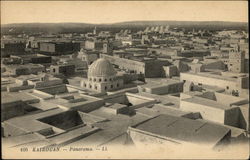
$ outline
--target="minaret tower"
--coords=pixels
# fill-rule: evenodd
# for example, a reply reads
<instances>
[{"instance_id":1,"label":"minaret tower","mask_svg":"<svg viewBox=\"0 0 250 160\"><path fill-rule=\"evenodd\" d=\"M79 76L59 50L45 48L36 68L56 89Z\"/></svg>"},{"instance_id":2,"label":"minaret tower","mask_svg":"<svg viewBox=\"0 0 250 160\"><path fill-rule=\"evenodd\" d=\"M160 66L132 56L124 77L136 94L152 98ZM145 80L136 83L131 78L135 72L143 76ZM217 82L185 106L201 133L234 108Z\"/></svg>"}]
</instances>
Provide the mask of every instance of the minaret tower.
<instances>
[{"instance_id":1,"label":"minaret tower","mask_svg":"<svg viewBox=\"0 0 250 160\"><path fill-rule=\"evenodd\" d=\"M93 34L96 35L96 25L93 31Z\"/></svg>"}]
</instances>

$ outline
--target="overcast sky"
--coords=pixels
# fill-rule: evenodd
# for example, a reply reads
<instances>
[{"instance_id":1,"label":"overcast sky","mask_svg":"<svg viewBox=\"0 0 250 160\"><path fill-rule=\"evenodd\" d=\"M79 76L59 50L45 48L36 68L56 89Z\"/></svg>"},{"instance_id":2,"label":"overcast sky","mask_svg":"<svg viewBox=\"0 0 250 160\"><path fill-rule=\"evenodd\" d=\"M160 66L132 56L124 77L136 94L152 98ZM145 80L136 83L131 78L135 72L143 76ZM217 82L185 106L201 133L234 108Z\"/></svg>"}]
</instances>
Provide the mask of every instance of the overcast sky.
<instances>
[{"instance_id":1,"label":"overcast sky","mask_svg":"<svg viewBox=\"0 0 250 160\"><path fill-rule=\"evenodd\" d=\"M44 1L46 2L34 1L29 2L27 1L22 2L14 1L1 1L1 24L14 23L22 23L45 22L49 23L66 22L102 23L111 23L127 21L142 20L165 20L188 21L225 21L248 22L247 8L248 9L247 1L221 1L217 2L213 1L197 1L199 2L189 1L183 2L179 1L175 2L171 1L160 1L156 2L144 1L138 2L140 1L120 1L114 2L104 1L106 2L96 1L92 2L88 1L75 1L71 2L65 1Z\"/></svg>"}]
</instances>

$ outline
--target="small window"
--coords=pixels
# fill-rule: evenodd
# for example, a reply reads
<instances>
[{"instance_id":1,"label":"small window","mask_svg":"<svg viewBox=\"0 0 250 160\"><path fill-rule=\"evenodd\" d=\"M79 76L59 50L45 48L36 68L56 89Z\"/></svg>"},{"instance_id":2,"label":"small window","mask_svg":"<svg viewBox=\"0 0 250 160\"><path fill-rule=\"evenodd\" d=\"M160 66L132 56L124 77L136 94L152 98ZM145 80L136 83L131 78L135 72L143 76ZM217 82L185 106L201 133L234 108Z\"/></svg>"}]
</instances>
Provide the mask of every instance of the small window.
<instances>
[{"instance_id":1,"label":"small window","mask_svg":"<svg viewBox=\"0 0 250 160\"><path fill-rule=\"evenodd\" d=\"M194 87L192 85L190 88L190 91L194 91Z\"/></svg>"},{"instance_id":2,"label":"small window","mask_svg":"<svg viewBox=\"0 0 250 160\"><path fill-rule=\"evenodd\" d=\"M92 81L92 78L91 78L88 80Z\"/></svg>"},{"instance_id":3,"label":"small window","mask_svg":"<svg viewBox=\"0 0 250 160\"><path fill-rule=\"evenodd\" d=\"M113 88L113 85L111 85L111 88Z\"/></svg>"},{"instance_id":4,"label":"small window","mask_svg":"<svg viewBox=\"0 0 250 160\"><path fill-rule=\"evenodd\" d=\"M53 72L56 72L56 69L54 67Z\"/></svg>"},{"instance_id":5,"label":"small window","mask_svg":"<svg viewBox=\"0 0 250 160\"><path fill-rule=\"evenodd\" d=\"M89 88L92 88L92 85L89 85Z\"/></svg>"},{"instance_id":6,"label":"small window","mask_svg":"<svg viewBox=\"0 0 250 160\"><path fill-rule=\"evenodd\" d=\"M226 89L229 89L229 86L227 86Z\"/></svg>"},{"instance_id":7,"label":"small window","mask_svg":"<svg viewBox=\"0 0 250 160\"><path fill-rule=\"evenodd\" d=\"M101 82L101 79L99 79L99 82Z\"/></svg>"},{"instance_id":8,"label":"small window","mask_svg":"<svg viewBox=\"0 0 250 160\"><path fill-rule=\"evenodd\" d=\"M119 84L117 84L117 87L119 87Z\"/></svg>"},{"instance_id":9,"label":"small window","mask_svg":"<svg viewBox=\"0 0 250 160\"><path fill-rule=\"evenodd\" d=\"M97 86L95 86L96 91L97 90Z\"/></svg>"},{"instance_id":10,"label":"small window","mask_svg":"<svg viewBox=\"0 0 250 160\"><path fill-rule=\"evenodd\" d=\"M199 86L202 86L202 83L198 83Z\"/></svg>"},{"instance_id":11,"label":"small window","mask_svg":"<svg viewBox=\"0 0 250 160\"><path fill-rule=\"evenodd\" d=\"M108 79L104 79L105 83L107 80Z\"/></svg>"},{"instance_id":12,"label":"small window","mask_svg":"<svg viewBox=\"0 0 250 160\"><path fill-rule=\"evenodd\" d=\"M112 78L110 78L110 81L112 81Z\"/></svg>"},{"instance_id":13,"label":"small window","mask_svg":"<svg viewBox=\"0 0 250 160\"><path fill-rule=\"evenodd\" d=\"M86 87L87 86L84 82L84 87Z\"/></svg>"},{"instance_id":14,"label":"small window","mask_svg":"<svg viewBox=\"0 0 250 160\"><path fill-rule=\"evenodd\" d=\"M95 83L96 79L96 78L94 78L93 80Z\"/></svg>"},{"instance_id":15,"label":"small window","mask_svg":"<svg viewBox=\"0 0 250 160\"><path fill-rule=\"evenodd\" d=\"M107 90L107 86L105 86L105 90Z\"/></svg>"}]
</instances>

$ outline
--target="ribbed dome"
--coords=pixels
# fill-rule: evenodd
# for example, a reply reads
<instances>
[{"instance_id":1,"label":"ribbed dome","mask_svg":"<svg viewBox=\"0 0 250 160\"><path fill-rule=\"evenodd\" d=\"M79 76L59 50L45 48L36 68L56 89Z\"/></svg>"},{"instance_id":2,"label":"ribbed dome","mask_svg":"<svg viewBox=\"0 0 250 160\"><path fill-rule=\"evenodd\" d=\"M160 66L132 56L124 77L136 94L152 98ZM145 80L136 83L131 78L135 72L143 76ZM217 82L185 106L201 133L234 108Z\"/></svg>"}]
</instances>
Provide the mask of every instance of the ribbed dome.
<instances>
[{"instance_id":1,"label":"ribbed dome","mask_svg":"<svg viewBox=\"0 0 250 160\"><path fill-rule=\"evenodd\" d=\"M116 75L116 71L114 69L112 65L108 60L101 58L97 60L90 65L88 72L88 76L91 77L107 77Z\"/></svg>"}]
</instances>

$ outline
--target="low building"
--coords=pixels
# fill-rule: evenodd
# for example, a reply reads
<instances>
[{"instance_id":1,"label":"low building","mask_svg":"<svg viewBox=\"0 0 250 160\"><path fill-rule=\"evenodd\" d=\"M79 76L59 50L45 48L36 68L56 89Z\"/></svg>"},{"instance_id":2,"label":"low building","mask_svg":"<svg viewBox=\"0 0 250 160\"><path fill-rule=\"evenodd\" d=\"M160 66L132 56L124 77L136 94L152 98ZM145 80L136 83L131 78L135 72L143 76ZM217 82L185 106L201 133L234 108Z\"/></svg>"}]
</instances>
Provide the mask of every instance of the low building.
<instances>
[{"instance_id":1,"label":"low building","mask_svg":"<svg viewBox=\"0 0 250 160\"><path fill-rule=\"evenodd\" d=\"M5 66L7 71L11 72L12 74L17 76L21 75L36 74L40 73L41 72L45 72L45 67L43 65L37 64L32 64L28 63L30 64L18 65L7 65Z\"/></svg>"},{"instance_id":2,"label":"low building","mask_svg":"<svg viewBox=\"0 0 250 160\"><path fill-rule=\"evenodd\" d=\"M164 73L163 66L167 66L170 65L170 62L166 60L154 59L145 59L141 60L131 59L121 58L108 55L101 54L100 57L108 60L113 64L117 66L121 69L136 73L143 74L144 74L146 78L161 77L163 76L163 71Z\"/></svg>"},{"instance_id":3,"label":"low building","mask_svg":"<svg viewBox=\"0 0 250 160\"><path fill-rule=\"evenodd\" d=\"M3 121L16 117L22 116L29 113L34 112L32 113L39 111L38 109L35 109L29 106L28 104L37 103L39 103L40 100L33 96L23 93L17 92L11 93L7 92L3 92L1 98L2 102L1 103L1 121Z\"/></svg>"},{"instance_id":4,"label":"low building","mask_svg":"<svg viewBox=\"0 0 250 160\"><path fill-rule=\"evenodd\" d=\"M187 63L185 63L181 60L175 60L173 63L173 65L177 67L178 71L177 69L177 74L179 77L180 73L189 71L190 69L190 68Z\"/></svg>"},{"instance_id":5,"label":"low building","mask_svg":"<svg viewBox=\"0 0 250 160\"><path fill-rule=\"evenodd\" d=\"M3 57L7 57L11 55L19 55L24 54L25 50L26 44L22 42L6 42L2 41L4 42L1 41L1 56Z\"/></svg>"},{"instance_id":6,"label":"low building","mask_svg":"<svg viewBox=\"0 0 250 160\"><path fill-rule=\"evenodd\" d=\"M177 56L177 50L173 49L165 48L151 48L150 47L149 52L154 53L158 54L156 55L165 56Z\"/></svg>"},{"instance_id":7,"label":"low building","mask_svg":"<svg viewBox=\"0 0 250 160\"><path fill-rule=\"evenodd\" d=\"M113 48L112 43L104 40L90 39L89 39L85 41L85 47L84 47L86 50L99 51L105 54L112 54L112 50Z\"/></svg>"},{"instance_id":8,"label":"low building","mask_svg":"<svg viewBox=\"0 0 250 160\"><path fill-rule=\"evenodd\" d=\"M167 94L179 93L182 92L183 88L183 82L181 82L178 80L166 79L168 80L156 81L151 81L144 85L142 85L138 86L139 93L140 92L144 92L152 94L160 95Z\"/></svg>"},{"instance_id":9,"label":"low building","mask_svg":"<svg viewBox=\"0 0 250 160\"><path fill-rule=\"evenodd\" d=\"M212 121L214 122L223 124L240 128L244 125L246 126L243 129L248 129L249 127L248 117L242 114L241 109L240 109L242 105L248 104L248 100L244 98L227 95L222 93L212 92L197 92L193 93L185 92L180 94L180 109L184 111L197 112L199 112L202 118L202 119Z\"/></svg>"},{"instance_id":10,"label":"low building","mask_svg":"<svg viewBox=\"0 0 250 160\"><path fill-rule=\"evenodd\" d=\"M164 72L166 77L169 78L173 77L174 76L178 76L179 75L177 66L171 65L169 66L163 66L163 68L165 72Z\"/></svg>"},{"instance_id":11,"label":"low building","mask_svg":"<svg viewBox=\"0 0 250 160\"><path fill-rule=\"evenodd\" d=\"M2 101L1 106L1 122L11 118L19 116L24 115L25 111L24 112L24 107L23 107L24 105L22 101L20 100L6 102L8 101L6 101L7 97L2 97L4 101Z\"/></svg>"},{"instance_id":12,"label":"low building","mask_svg":"<svg viewBox=\"0 0 250 160\"><path fill-rule=\"evenodd\" d=\"M222 70L222 71L226 70L226 65L222 60L214 59L210 59L208 58L206 59L202 62L204 66L205 70Z\"/></svg>"},{"instance_id":13,"label":"low building","mask_svg":"<svg viewBox=\"0 0 250 160\"><path fill-rule=\"evenodd\" d=\"M63 59L60 59L59 64L62 63L60 64L70 65L74 65L75 67L75 72L84 72L88 69L88 65L87 62L78 58L67 58Z\"/></svg>"},{"instance_id":14,"label":"low building","mask_svg":"<svg viewBox=\"0 0 250 160\"><path fill-rule=\"evenodd\" d=\"M12 64L16 65L14 64L19 64L19 65L23 63L23 61L20 57L14 56L12 56L8 58L2 58L1 63L5 65L14 65Z\"/></svg>"},{"instance_id":15,"label":"low building","mask_svg":"<svg viewBox=\"0 0 250 160\"><path fill-rule=\"evenodd\" d=\"M131 138L136 145L163 145L168 148L176 148L181 146L184 147L188 147L192 146L208 148L212 149L219 146L223 144L228 144L230 140L231 132L228 128L215 124L207 122L203 122L182 117L177 117L169 115L160 115L135 125L128 128L128 133ZM211 134L210 130L213 130L213 134Z\"/></svg>"},{"instance_id":16,"label":"low building","mask_svg":"<svg viewBox=\"0 0 250 160\"><path fill-rule=\"evenodd\" d=\"M226 92L231 94L234 92L238 92L240 96L241 94L241 90L250 88L249 87L247 82L249 79L249 77L247 75L243 76L234 76L228 77L230 76L224 76L220 74L222 73L210 72L202 72L196 73L188 72L186 73L181 73L180 76L181 81L187 81L192 82L196 85L198 85L203 86L201 85L216 86L225 89Z\"/></svg>"},{"instance_id":17,"label":"low building","mask_svg":"<svg viewBox=\"0 0 250 160\"><path fill-rule=\"evenodd\" d=\"M220 50L212 50L211 52L211 56L214 56L220 58L228 58L229 56L229 52L225 51L224 52Z\"/></svg>"},{"instance_id":18,"label":"low building","mask_svg":"<svg viewBox=\"0 0 250 160\"><path fill-rule=\"evenodd\" d=\"M50 68L50 73L54 75L58 74L62 74L66 76L71 75L73 75L75 72L75 65L73 64L59 64L57 65L51 65Z\"/></svg>"},{"instance_id":19,"label":"low building","mask_svg":"<svg viewBox=\"0 0 250 160\"><path fill-rule=\"evenodd\" d=\"M101 41L89 39L90 40L86 40L85 43L85 49L90 50L102 50L103 48L103 44L105 44Z\"/></svg>"},{"instance_id":20,"label":"low building","mask_svg":"<svg viewBox=\"0 0 250 160\"><path fill-rule=\"evenodd\" d=\"M40 76L36 78L32 78L27 80L27 85L34 86L34 88L38 89L40 88L44 88L58 85L62 85L63 84L63 80L58 78L52 77L46 74L44 75L40 75Z\"/></svg>"},{"instance_id":21,"label":"low building","mask_svg":"<svg viewBox=\"0 0 250 160\"><path fill-rule=\"evenodd\" d=\"M82 61L86 61L88 65L90 65L96 60L99 58L99 52L97 51L90 51L81 49L80 52L78 52L77 58L81 59Z\"/></svg>"},{"instance_id":22,"label":"low building","mask_svg":"<svg viewBox=\"0 0 250 160\"><path fill-rule=\"evenodd\" d=\"M184 50L180 52L179 51L177 55L179 56L186 57L201 57L210 55L210 52L206 50L200 50L196 49L198 50Z\"/></svg>"},{"instance_id":23,"label":"low building","mask_svg":"<svg viewBox=\"0 0 250 160\"><path fill-rule=\"evenodd\" d=\"M36 64L51 63L52 61L52 60L51 56L47 56L40 54L24 54L26 55L11 56L11 58L12 58L16 57L21 59L23 63L31 63Z\"/></svg>"},{"instance_id":24,"label":"low building","mask_svg":"<svg viewBox=\"0 0 250 160\"><path fill-rule=\"evenodd\" d=\"M188 64L190 68L190 72L196 73L200 72L204 72L205 70L205 69L204 65L200 62L194 63L196 62L193 62Z\"/></svg>"},{"instance_id":25,"label":"low building","mask_svg":"<svg viewBox=\"0 0 250 160\"><path fill-rule=\"evenodd\" d=\"M63 42L41 42L40 45L40 49L38 50L44 54L52 54L59 55L67 53L71 53L75 51L79 51L80 49L80 45L79 43Z\"/></svg>"}]
</instances>

